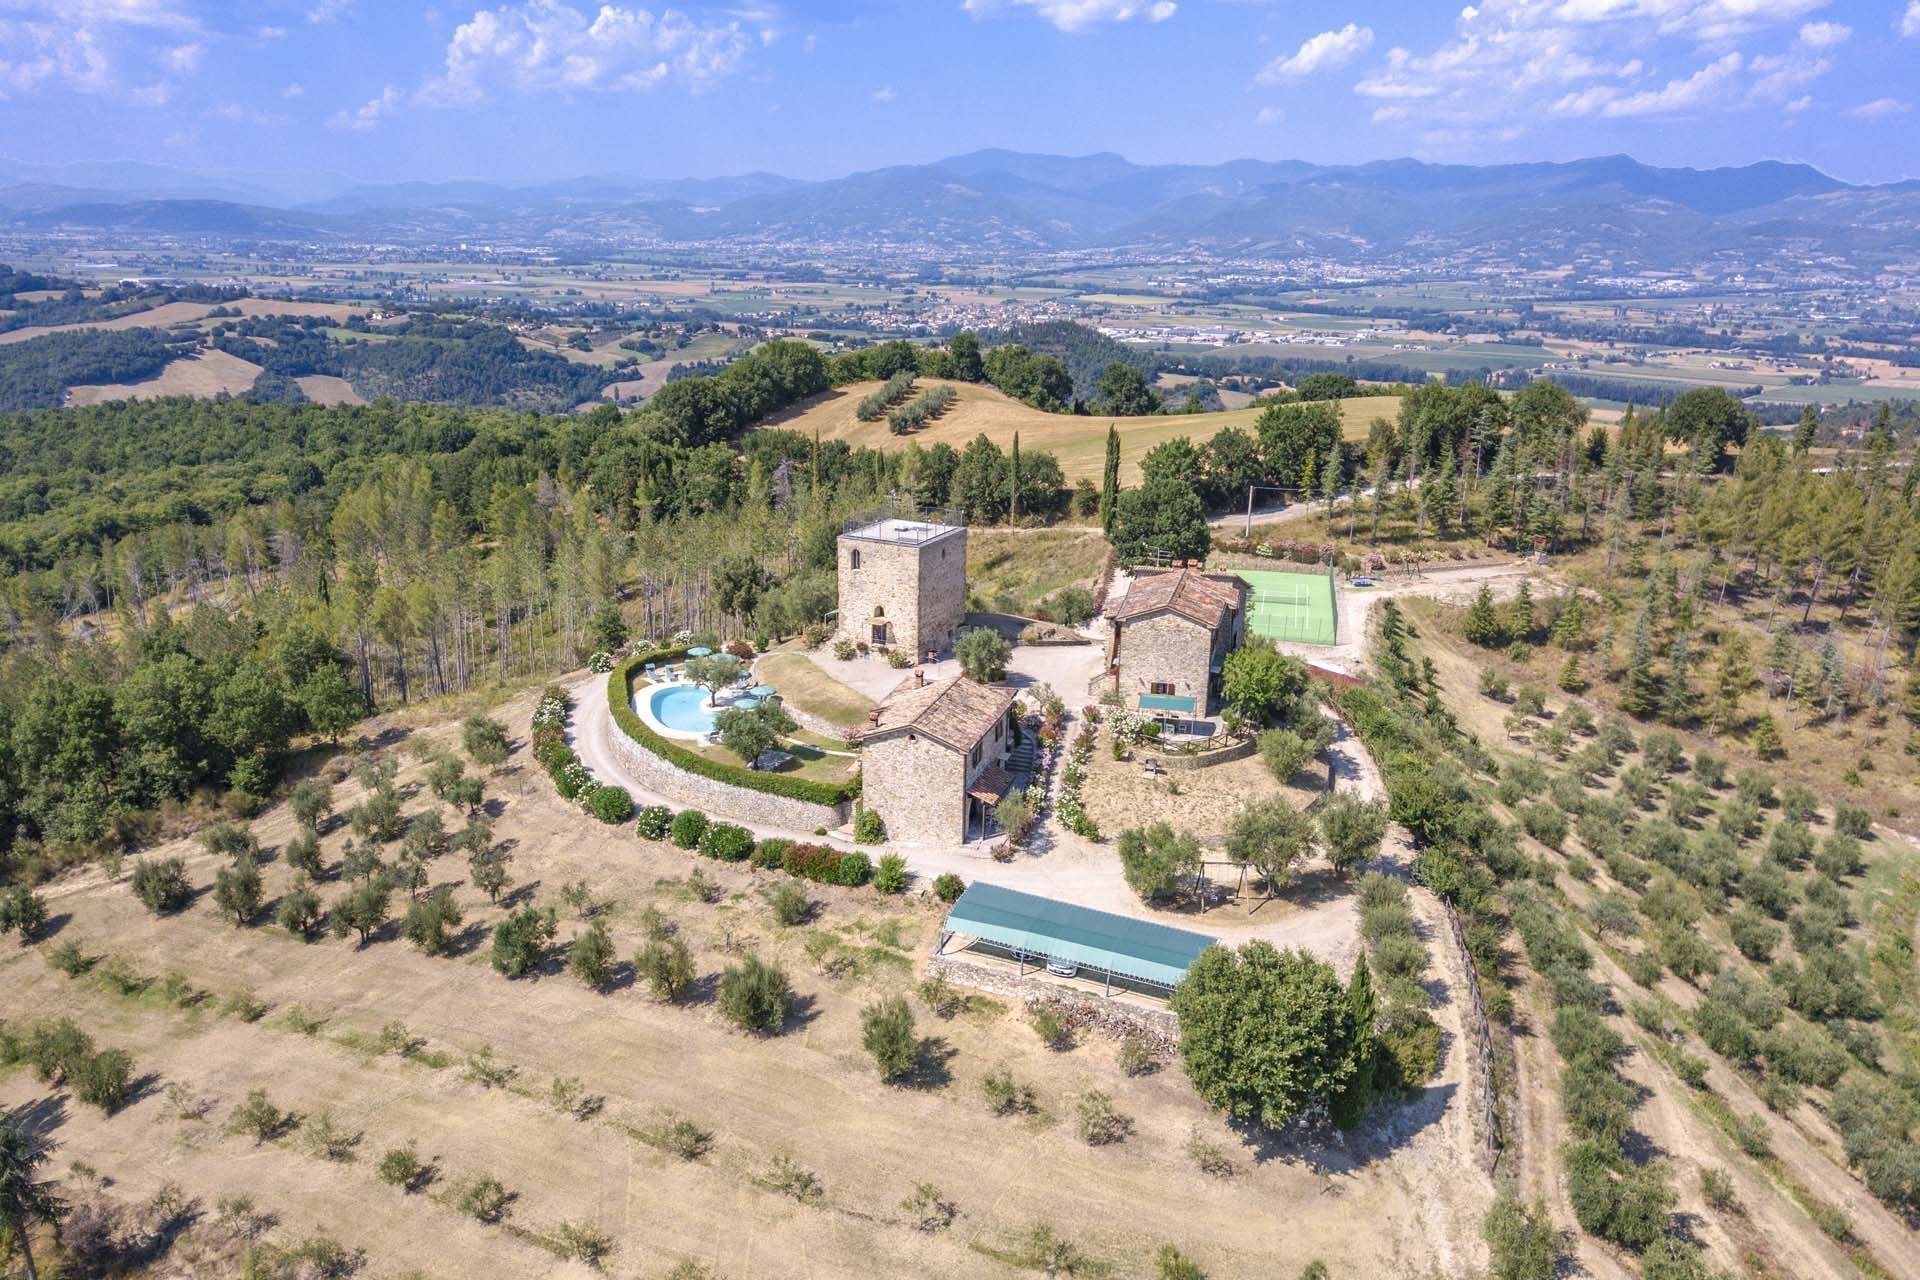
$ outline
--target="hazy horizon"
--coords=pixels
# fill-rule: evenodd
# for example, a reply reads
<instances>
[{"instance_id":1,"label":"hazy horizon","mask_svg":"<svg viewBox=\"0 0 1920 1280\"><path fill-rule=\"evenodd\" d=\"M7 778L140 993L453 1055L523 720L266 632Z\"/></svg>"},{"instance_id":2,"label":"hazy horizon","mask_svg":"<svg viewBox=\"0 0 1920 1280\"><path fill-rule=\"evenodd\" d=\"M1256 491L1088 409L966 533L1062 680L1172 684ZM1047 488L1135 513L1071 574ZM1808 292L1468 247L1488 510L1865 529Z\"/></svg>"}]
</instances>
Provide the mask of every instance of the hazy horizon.
<instances>
[{"instance_id":1,"label":"hazy horizon","mask_svg":"<svg viewBox=\"0 0 1920 1280\"><path fill-rule=\"evenodd\" d=\"M1570 160L1621 153L1658 167L1716 168L1770 160L1809 164L1842 181L1876 184L1920 175L1912 134L1911 70L1920 51L1920 0L1494 0L1456 10L1404 0L1286 5L1216 0L947 0L913 7L835 0L663 8L541 0L441 8L338 0L270 0L243 7L207 0L0 0L0 113L18 160L135 159L189 170L337 176L356 182L492 180L523 184L598 173L700 178L762 171L815 180L997 147L1066 156L1114 151L1141 165L1283 158L1338 165L1401 158L1472 164Z\"/></svg>"}]
</instances>

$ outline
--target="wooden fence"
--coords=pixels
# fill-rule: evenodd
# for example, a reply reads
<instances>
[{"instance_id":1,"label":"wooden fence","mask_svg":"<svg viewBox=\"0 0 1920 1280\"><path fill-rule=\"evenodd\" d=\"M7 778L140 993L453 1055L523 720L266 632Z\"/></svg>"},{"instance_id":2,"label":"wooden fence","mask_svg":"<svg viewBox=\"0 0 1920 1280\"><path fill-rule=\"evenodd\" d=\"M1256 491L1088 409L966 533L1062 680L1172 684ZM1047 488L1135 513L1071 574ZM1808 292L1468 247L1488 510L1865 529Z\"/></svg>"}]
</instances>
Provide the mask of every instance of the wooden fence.
<instances>
[{"instance_id":1,"label":"wooden fence","mask_svg":"<svg viewBox=\"0 0 1920 1280\"><path fill-rule=\"evenodd\" d=\"M1491 1031L1479 978L1468 947L1461 918L1452 905L1442 902L1459 962L1466 976L1468 1025L1462 1027L1467 1040L1471 1072L1478 1079L1469 1081L1469 1088L1476 1088L1478 1105L1482 1115L1483 1163L1490 1174L1497 1168L1501 1148L1493 1069Z\"/></svg>"}]
</instances>

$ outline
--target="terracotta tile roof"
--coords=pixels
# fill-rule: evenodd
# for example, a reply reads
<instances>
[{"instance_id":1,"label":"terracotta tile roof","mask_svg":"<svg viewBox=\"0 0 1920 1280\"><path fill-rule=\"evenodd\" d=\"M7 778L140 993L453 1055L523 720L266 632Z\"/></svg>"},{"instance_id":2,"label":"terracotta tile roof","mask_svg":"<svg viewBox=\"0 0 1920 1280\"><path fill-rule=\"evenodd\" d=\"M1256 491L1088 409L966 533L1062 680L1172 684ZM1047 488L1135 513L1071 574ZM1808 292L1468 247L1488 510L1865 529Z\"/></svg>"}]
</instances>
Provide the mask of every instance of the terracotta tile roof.
<instances>
[{"instance_id":1,"label":"terracotta tile roof","mask_svg":"<svg viewBox=\"0 0 1920 1280\"><path fill-rule=\"evenodd\" d=\"M861 740L909 728L962 752L969 751L1006 714L1016 696L1012 689L985 686L960 675L943 681L917 684L917 677L908 677L879 703L867 727L858 734Z\"/></svg>"},{"instance_id":2,"label":"terracotta tile roof","mask_svg":"<svg viewBox=\"0 0 1920 1280\"><path fill-rule=\"evenodd\" d=\"M999 766L988 766L967 789L969 797L993 806L1004 798L1013 785L1013 776Z\"/></svg>"},{"instance_id":3,"label":"terracotta tile roof","mask_svg":"<svg viewBox=\"0 0 1920 1280\"><path fill-rule=\"evenodd\" d=\"M1115 623L1167 609L1215 630L1241 606L1243 590L1224 581L1197 571L1185 568L1136 578L1125 595L1107 606L1107 617Z\"/></svg>"}]
</instances>

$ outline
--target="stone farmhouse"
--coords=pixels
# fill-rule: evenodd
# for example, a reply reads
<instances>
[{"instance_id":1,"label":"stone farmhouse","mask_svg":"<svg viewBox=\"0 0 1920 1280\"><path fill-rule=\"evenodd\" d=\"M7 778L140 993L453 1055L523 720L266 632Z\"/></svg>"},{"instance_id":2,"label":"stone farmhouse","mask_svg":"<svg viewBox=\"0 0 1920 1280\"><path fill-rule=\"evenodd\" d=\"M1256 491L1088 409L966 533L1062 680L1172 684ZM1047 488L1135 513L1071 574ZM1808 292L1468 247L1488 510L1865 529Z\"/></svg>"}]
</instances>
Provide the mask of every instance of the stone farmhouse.
<instances>
[{"instance_id":1,"label":"stone farmhouse","mask_svg":"<svg viewBox=\"0 0 1920 1280\"><path fill-rule=\"evenodd\" d=\"M861 746L865 803L881 815L891 840L952 844L985 837L988 816L1013 783L1005 765L1014 736L1013 689L984 685L962 676L930 682L918 670L890 692L869 715L869 724L854 737Z\"/></svg>"},{"instance_id":2,"label":"stone farmhouse","mask_svg":"<svg viewBox=\"0 0 1920 1280\"><path fill-rule=\"evenodd\" d=\"M1224 658L1245 641L1247 583L1233 574L1207 574L1194 567L1160 571L1139 570L1125 596L1109 604L1104 614L1111 624L1105 678L1131 708L1179 716L1212 715L1219 693Z\"/></svg>"},{"instance_id":3,"label":"stone farmhouse","mask_svg":"<svg viewBox=\"0 0 1920 1280\"><path fill-rule=\"evenodd\" d=\"M966 527L931 520L894 517L864 517L850 522L838 541L838 637L873 646L903 648L919 660L948 650L959 633L966 611Z\"/></svg>"}]
</instances>

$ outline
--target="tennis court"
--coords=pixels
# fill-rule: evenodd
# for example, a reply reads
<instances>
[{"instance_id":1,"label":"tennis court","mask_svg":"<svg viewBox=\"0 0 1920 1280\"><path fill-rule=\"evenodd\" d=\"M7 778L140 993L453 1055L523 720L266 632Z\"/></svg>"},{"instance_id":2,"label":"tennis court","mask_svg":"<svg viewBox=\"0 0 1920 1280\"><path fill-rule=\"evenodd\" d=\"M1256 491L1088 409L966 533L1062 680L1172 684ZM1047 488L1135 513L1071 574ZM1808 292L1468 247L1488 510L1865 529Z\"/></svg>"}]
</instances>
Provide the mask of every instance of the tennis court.
<instances>
[{"instance_id":1,"label":"tennis court","mask_svg":"<svg viewBox=\"0 0 1920 1280\"><path fill-rule=\"evenodd\" d=\"M1251 634L1272 640L1324 645L1337 644L1337 616L1334 582L1327 573L1296 573L1236 570L1237 575L1249 584L1248 627Z\"/></svg>"}]
</instances>

